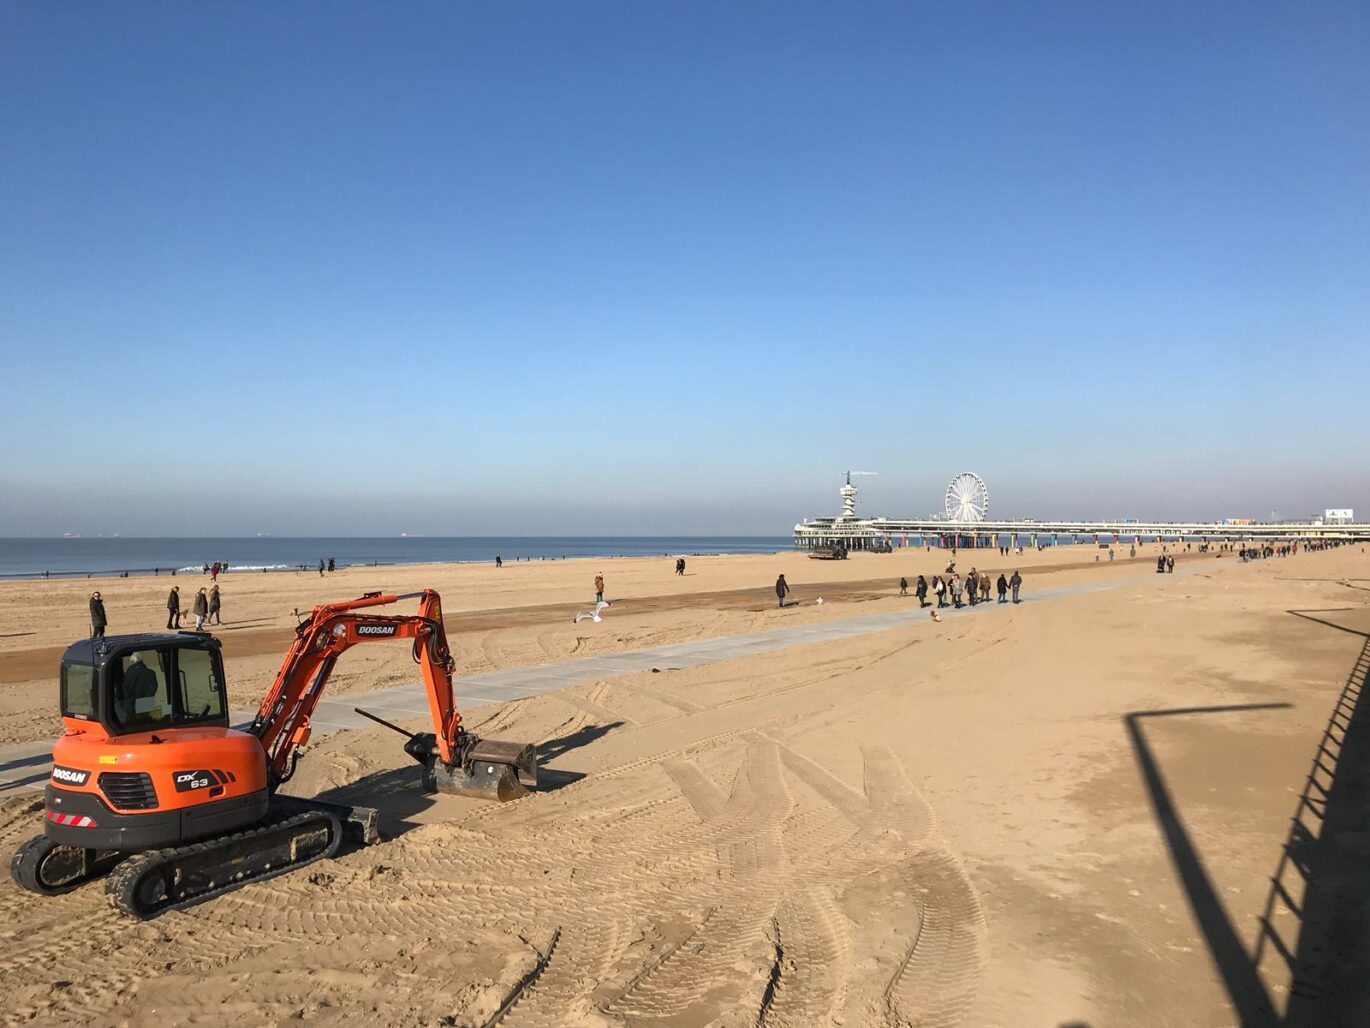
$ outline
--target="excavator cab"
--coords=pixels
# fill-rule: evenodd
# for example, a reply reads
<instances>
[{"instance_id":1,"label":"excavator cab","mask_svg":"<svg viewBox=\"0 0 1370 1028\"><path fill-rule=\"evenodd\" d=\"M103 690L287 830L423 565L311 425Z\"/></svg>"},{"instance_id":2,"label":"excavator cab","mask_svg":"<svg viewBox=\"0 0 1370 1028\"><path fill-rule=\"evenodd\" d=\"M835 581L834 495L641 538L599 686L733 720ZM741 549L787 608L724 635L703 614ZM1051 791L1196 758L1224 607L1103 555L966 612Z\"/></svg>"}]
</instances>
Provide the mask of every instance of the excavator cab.
<instances>
[{"instance_id":1,"label":"excavator cab","mask_svg":"<svg viewBox=\"0 0 1370 1028\"><path fill-rule=\"evenodd\" d=\"M63 657L60 674L60 708L69 734L103 733L107 738L188 726L228 728L228 717L220 643L215 637L197 633L169 634L160 633L85 640L70 646Z\"/></svg>"}]
</instances>

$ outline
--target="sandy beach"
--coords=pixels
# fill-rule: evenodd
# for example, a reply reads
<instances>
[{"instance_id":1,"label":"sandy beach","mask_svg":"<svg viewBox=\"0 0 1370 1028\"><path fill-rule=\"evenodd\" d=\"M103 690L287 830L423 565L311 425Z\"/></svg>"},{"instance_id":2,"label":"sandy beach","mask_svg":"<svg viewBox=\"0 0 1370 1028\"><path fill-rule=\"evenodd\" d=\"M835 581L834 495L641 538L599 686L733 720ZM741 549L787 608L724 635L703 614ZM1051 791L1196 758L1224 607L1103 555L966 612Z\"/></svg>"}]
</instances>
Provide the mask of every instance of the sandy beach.
<instances>
[{"instance_id":1,"label":"sandy beach","mask_svg":"<svg viewBox=\"0 0 1370 1028\"><path fill-rule=\"evenodd\" d=\"M1295 980L1349 989L1363 969L1337 964L1335 941L1356 903L1332 858L1303 873L1280 866L1295 814L1315 846L1321 824L1298 803L1340 698L1364 679L1370 559L1359 546L1254 563L1181 551L1174 575L1154 575L1155 545L1129 560L1081 546L1001 558L993 551L959 553L957 569L1022 570L1028 602L662 673L637 672L465 713L479 733L539 743L547 787L505 806L420 793L417 770L385 729L342 732L313 744L289 790L381 807L387 841L143 924L119 919L96 884L48 899L0 883L5 941L0 981L5 1023L182 1024L225 1022L401 1025L1228 1025L1300 1013ZM827 563L796 554L692 558L682 579L667 558L354 569L331 574L224 575L224 643L233 704L253 705L276 667L300 609L372 590L440 590L462 674L915 607L896 582L941 572L948 554L907 551ZM62 647L86 633L85 597L102 590L114 633L162 628L169 578L0 584L0 743L47 739L58 729L54 680ZM407 647L376 646L350 652L329 689L356 694L415 678ZM39 826L32 795L10 796L0 810L0 845L9 850ZM1336 748L1353 737L1354 696L1323 755L1321 816L1337 817ZM601 623L570 624L602 570L613 606ZM798 604L777 610L772 586L782 571ZM185 609L206 578L178 574ZM1287 892L1272 902L1272 875Z\"/></svg>"}]
</instances>

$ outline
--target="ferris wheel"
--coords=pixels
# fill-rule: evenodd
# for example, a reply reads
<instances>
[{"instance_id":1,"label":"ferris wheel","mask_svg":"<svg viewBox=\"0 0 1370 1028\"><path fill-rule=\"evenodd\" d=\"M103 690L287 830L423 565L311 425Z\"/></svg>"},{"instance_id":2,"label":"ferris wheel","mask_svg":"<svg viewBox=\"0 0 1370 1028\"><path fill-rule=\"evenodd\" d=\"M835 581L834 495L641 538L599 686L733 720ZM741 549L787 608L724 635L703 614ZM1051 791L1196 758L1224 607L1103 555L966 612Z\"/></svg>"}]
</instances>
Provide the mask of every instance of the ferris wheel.
<instances>
[{"instance_id":1,"label":"ferris wheel","mask_svg":"<svg viewBox=\"0 0 1370 1028\"><path fill-rule=\"evenodd\" d=\"M985 520L988 510L988 492L986 484L980 476L973 472L964 472L955 476L948 485L945 496L945 505L946 515L949 520L960 523L979 522Z\"/></svg>"}]
</instances>

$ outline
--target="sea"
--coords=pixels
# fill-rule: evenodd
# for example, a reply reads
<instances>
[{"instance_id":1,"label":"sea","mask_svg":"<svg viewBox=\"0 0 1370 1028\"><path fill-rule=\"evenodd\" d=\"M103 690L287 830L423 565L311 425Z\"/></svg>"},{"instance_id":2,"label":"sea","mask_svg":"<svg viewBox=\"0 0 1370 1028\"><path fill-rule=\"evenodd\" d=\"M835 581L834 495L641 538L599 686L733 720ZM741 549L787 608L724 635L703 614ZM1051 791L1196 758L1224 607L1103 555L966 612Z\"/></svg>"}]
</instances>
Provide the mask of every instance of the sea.
<instances>
[{"instance_id":1,"label":"sea","mask_svg":"<svg viewBox=\"0 0 1370 1028\"><path fill-rule=\"evenodd\" d=\"M794 548L792 536L528 537L434 537L422 536L337 538L260 536L244 538L155 538L95 537L0 539L0 579L168 574L172 571L199 571L205 563L227 562L231 569L245 571L290 571L317 567L320 560L334 559L337 567L437 563L492 562L498 554L506 562L616 556L677 556L775 552Z\"/></svg>"}]
</instances>

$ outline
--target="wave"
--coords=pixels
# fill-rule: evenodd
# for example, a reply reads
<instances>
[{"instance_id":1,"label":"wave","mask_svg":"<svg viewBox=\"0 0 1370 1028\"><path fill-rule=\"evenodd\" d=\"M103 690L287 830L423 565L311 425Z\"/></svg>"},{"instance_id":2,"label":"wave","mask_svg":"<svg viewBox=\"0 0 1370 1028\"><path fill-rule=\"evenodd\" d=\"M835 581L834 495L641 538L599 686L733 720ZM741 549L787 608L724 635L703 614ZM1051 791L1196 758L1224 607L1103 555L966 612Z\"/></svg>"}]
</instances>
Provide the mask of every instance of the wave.
<instances>
[{"instance_id":1,"label":"wave","mask_svg":"<svg viewBox=\"0 0 1370 1028\"><path fill-rule=\"evenodd\" d=\"M220 574L241 571L254 571L258 572L267 571L273 571L292 570L303 567L310 567L306 565L276 564L259 564L243 565L234 564ZM203 574L203 565L194 565L176 569L178 574L182 573Z\"/></svg>"}]
</instances>

